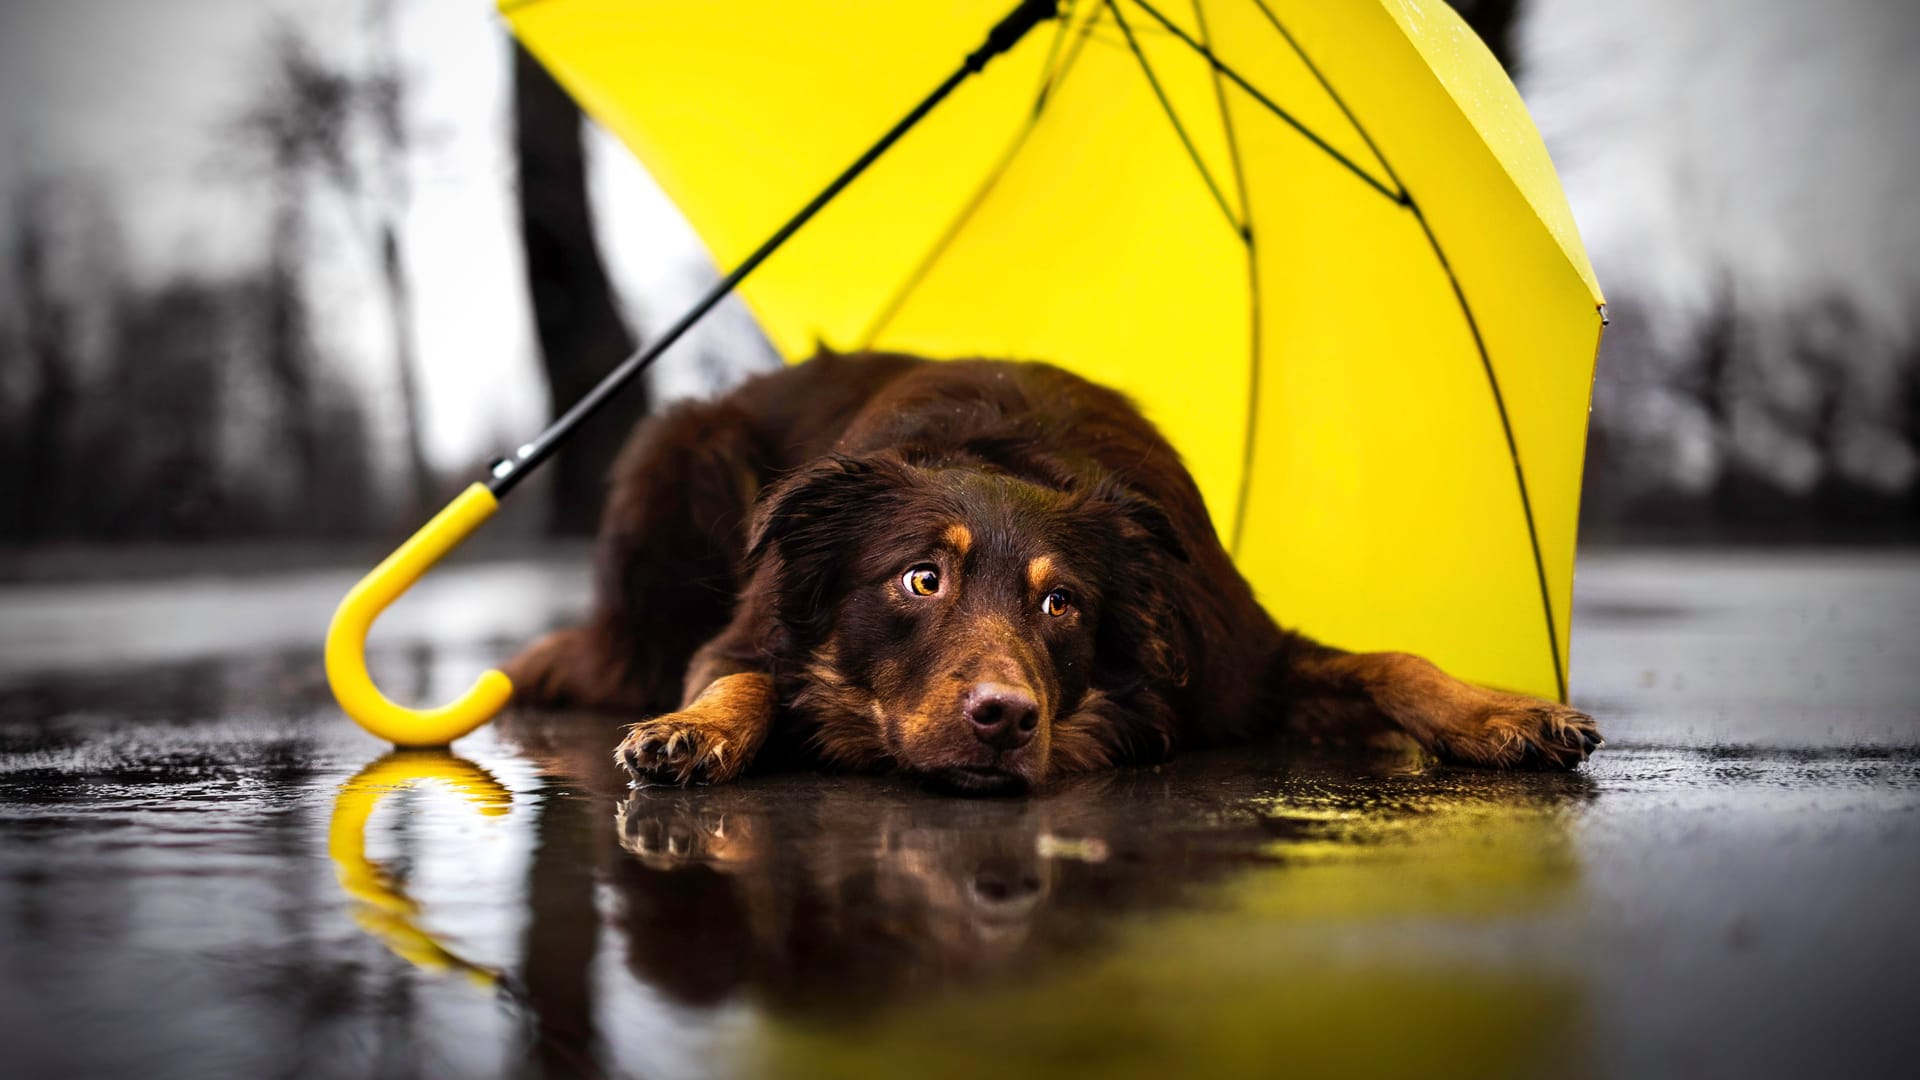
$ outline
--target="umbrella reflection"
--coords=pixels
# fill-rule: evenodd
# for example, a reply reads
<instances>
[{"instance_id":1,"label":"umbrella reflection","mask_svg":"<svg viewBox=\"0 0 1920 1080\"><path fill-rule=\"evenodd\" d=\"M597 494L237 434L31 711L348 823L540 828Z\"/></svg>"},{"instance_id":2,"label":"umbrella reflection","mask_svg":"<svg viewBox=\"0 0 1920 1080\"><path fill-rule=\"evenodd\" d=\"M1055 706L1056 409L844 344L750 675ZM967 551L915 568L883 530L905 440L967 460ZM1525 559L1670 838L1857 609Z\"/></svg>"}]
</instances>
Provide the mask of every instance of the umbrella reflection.
<instances>
[{"instance_id":1,"label":"umbrella reflection","mask_svg":"<svg viewBox=\"0 0 1920 1080\"><path fill-rule=\"evenodd\" d=\"M497 969L464 959L417 923L421 910L392 872L366 854L366 827L376 807L390 794L424 783L436 784L457 793L480 814L495 818L510 812L511 792L481 766L444 750L401 750L376 759L339 787L329 825L328 848L342 890L350 899L355 923L401 958L425 970L462 972L481 986L500 987L504 974Z\"/></svg>"}]
</instances>

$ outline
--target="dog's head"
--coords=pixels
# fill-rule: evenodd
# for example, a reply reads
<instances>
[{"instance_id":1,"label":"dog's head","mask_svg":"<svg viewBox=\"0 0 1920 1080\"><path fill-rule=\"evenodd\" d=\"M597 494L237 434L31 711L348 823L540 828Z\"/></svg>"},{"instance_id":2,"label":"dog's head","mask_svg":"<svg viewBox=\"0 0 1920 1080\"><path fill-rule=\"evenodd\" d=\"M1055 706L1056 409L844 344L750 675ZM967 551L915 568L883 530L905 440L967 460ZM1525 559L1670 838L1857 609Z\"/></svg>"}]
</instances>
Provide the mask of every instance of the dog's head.
<instances>
[{"instance_id":1,"label":"dog's head","mask_svg":"<svg viewBox=\"0 0 1920 1080\"><path fill-rule=\"evenodd\" d=\"M1185 561L1180 541L1162 509L1108 480L1065 480L1059 487L1039 484L983 466L922 467L885 454L826 457L784 481L762 500L749 545L758 587L768 588L790 670L801 684L793 704L817 723L817 747L827 758L854 765L896 764L950 789L971 792L1021 791L1042 781L1051 763L1102 764L1137 733L1124 698L1149 683L1181 680L1184 673L1185 638L1170 600L1171 568Z\"/></svg>"}]
</instances>

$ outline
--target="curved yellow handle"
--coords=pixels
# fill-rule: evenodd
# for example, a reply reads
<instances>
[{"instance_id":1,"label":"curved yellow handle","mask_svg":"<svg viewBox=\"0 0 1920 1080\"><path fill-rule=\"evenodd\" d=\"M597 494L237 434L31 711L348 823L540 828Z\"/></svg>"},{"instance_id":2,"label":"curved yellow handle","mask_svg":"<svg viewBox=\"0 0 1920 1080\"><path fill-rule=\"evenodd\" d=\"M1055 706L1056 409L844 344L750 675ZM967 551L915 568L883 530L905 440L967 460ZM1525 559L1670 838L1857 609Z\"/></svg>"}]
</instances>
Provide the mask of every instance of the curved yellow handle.
<instances>
[{"instance_id":1,"label":"curved yellow handle","mask_svg":"<svg viewBox=\"0 0 1920 1080\"><path fill-rule=\"evenodd\" d=\"M325 665L329 683L342 709L371 733L403 747L441 747L483 725L506 705L514 688L506 675L498 670L487 670L463 696L442 707L425 710L408 709L387 699L373 683L365 663L365 640L375 618L441 558L491 516L499 504L485 485L475 482L358 583L341 602L332 619L325 646Z\"/></svg>"},{"instance_id":2,"label":"curved yellow handle","mask_svg":"<svg viewBox=\"0 0 1920 1080\"><path fill-rule=\"evenodd\" d=\"M461 971L485 986L497 985L502 974L496 969L465 960L418 924L419 907L393 875L367 857L365 829L378 803L390 793L423 782L439 782L461 795L482 814L495 818L511 811L512 794L482 767L444 751L394 751L367 766L340 786L329 824L328 849L342 890L352 899L355 922L399 956L424 969Z\"/></svg>"}]
</instances>

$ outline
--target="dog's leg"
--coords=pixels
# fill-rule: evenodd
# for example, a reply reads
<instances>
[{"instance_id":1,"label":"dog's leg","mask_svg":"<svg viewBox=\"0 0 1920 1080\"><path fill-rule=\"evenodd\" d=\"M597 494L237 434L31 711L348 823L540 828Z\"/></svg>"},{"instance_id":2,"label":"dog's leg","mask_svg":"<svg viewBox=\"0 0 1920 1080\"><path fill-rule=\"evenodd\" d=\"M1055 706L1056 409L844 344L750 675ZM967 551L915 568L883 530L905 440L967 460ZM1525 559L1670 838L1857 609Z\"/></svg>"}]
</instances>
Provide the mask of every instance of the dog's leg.
<instances>
[{"instance_id":1,"label":"dog's leg","mask_svg":"<svg viewBox=\"0 0 1920 1080\"><path fill-rule=\"evenodd\" d=\"M765 669L757 648L767 616L752 599L745 599L727 629L701 648L688 667L680 710L633 725L614 753L617 761L638 780L671 783L724 782L735 778L751 763L773 724L776 699L773 677Z\"/></svg>"},{"instance_id":2,"label":"dog's leg","mask_svg":"<svg viewBox=\"0 0 1920 1080\"><path fill-rule=\"evenodd\" d=\"M640 424L612 471L612 486L597 542L594 609L585 625L553 632L530 646L507 666L519 703L635 713L669 708L679 699L680 681L695 647L726 626L738 584L747 520L760 483L760 464L749 433L750 419L738 406L726 400L684 404Z\"/></svg>"},{"instance_id":3,"label":"dog's leg","mask_svg":"<svg viewBox=\"0 0 1920 1080\"><path fill-rule=\"evenodd\" d=\"M1485 689L1455 679L1420 657L1399 653L1348 654L1296 638L1284 657L1282 679L1290 728L1314 735L1359 735L1385 727L1397 728L1446 761L1502 768L1566 769L1575 766L1603 742L1591 717L1573 708L1527 696Z\"/></svg>"}]
</instances>

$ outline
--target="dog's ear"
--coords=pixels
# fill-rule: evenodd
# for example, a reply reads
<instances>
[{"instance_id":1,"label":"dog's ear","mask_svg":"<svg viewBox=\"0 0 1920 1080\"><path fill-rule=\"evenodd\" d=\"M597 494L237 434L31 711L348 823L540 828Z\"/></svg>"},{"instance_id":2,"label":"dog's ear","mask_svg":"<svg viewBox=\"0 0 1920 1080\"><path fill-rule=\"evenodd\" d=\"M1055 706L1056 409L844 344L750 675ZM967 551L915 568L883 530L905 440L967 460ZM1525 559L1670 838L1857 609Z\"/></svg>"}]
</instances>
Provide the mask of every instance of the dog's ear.
<instances>
[{"instance_id":1,"label":"dog's ear","mask_svg":"<svg viewBox=\"0 0 1920 1080\"><path fill-rule=\"evenodd\" d=\"M891 454L860 457L829 453L781 480L759 500L749 531L747 556L755 564L776 549L789 561L810 555L823 546L835 546L847 536L844 531L855 519L884 509L883 504L908 484L906 465Z\"/></svg>"},{"instance_id":2,"label":"dog's ear","mask_svg":"<svg viewBox=\"0 0 1920 1080\"><path fill-rule=\"evenodd\" d=\"M1190 562L1189 554L1169 515L1160 504L1138 493L1123 489L1108 494L1106 498L1118 507L1121 513L1118 519L1121 533L1124 539L1148 542L1166 555L1181 563Z\"/></svg>"},{"instance_id":3,"label":"dog's ear","mask_svg":"<svg viewBox=\"0 0 1920 1080\"><path fill-rule=\"evenodd\" d=\"M1126 486L1113 477L1104 477L1084 487L1079 512L1130 548L1144 544L1152 555L1166 557L1180 563L1190 563L1189 553L1167 510L1154 500Z\"/></svg>"},{"instance_id":4,"label":"dog's ear","mask_svg":"<svg viewBox=\"0 0 1920 1080\"><path fill-rule=\"evenodd\" d=\"M1116 695L1160 690L1187 682L1194 633L1191 606L1195 585L1188 551L1167 511L1155 501L1109 478L1089 487L1080 510L1091 548L1106 565L1117 569L1102 581L1106 612L1101 617L1096 660L1096 680Z\"/></svg>"},{"instance_id":5,"label":"dog's ear","mask_svg":"<svg viewBox=\"0 0 1920 1080\"><path fill-rule=\"evenodd\" d=\"M774 609L779 621L807 641L824 631L831 612L828 599L839 591L843 562L853 549L855 539L870 532L899 502L911 482L911 469L892 453L860 457L834 454L815 460L778 483L761 498L750 528L747 553L748 565L771 573Z\"/></svg>"}]
</instances>

